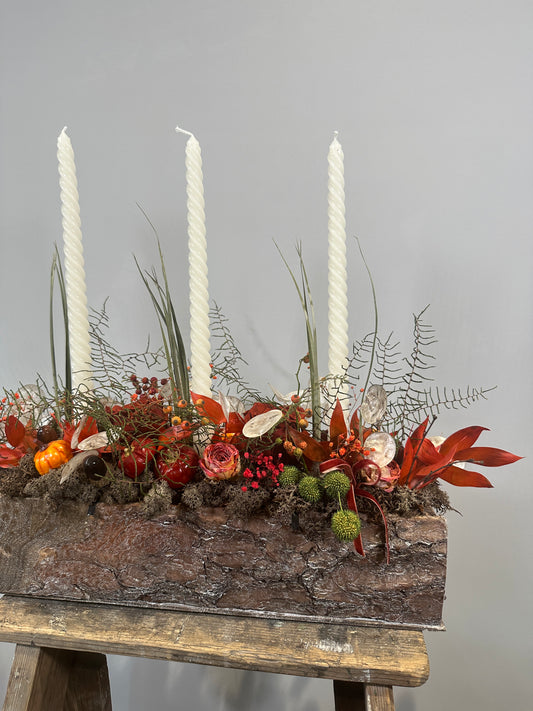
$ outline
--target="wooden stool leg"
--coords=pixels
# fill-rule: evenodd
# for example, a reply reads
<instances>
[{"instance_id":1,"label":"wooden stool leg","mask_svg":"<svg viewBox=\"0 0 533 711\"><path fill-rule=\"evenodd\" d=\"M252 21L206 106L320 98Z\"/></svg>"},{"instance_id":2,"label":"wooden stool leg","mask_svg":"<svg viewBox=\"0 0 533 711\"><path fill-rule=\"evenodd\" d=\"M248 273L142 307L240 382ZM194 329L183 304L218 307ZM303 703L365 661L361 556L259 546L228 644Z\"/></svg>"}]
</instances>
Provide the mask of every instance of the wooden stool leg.
<instances>
[{"instance_id":1,"label":"wooden stool leg","mask_svg":"<svg viewBox=\"0 0 533 711\"><path fill-rule=\"evenodd\" d=\"M365 685L365 693L366 711L394 711L394 705L393 686Z\"/></svg>"},{"instance_id":2,"label":"wooden stool leg","mask_svg":"<svg viewBox=\"0 0 533 711\"><path fill-rule=\"evenodd\" d=\"M101 654L82 652L73 652L72 663L64 705L62 711L112 711L111 696L106 655Z\"/></svg>"},{"instance_id":3,"label":"wooden stool leg","mask_svg":"<svg viewBox=\"0 0 533 711\"><path fill-rule=\"evenodd\" d=\"M63 709L67 689L70 666L69 657L70 653L58 650L48 649L17 644L8 684L3 711L49 711L53 709Z\"/></svg>"},{"instance_id":4,"label":"wooden stool leg","mask_svg":"<svg viewBox=\"0 0 533 711\"><path fill-rule=\"evenodd\" d=\"M111 711L111 698L106 658L103 654L81 652L17 645L6 694L3 711Z\"/></svg>"},{"instance_id":5,"label":"wooden stool leg","mask_svg":"<svg viewBox=\"0 0 533 711\"><path fill-rule=\"evenodd\" d=\"M363 683L334 680L335 711L394 711L394 705L393 688L389 686L368 685Z\"/></svg>"}]
</instances>

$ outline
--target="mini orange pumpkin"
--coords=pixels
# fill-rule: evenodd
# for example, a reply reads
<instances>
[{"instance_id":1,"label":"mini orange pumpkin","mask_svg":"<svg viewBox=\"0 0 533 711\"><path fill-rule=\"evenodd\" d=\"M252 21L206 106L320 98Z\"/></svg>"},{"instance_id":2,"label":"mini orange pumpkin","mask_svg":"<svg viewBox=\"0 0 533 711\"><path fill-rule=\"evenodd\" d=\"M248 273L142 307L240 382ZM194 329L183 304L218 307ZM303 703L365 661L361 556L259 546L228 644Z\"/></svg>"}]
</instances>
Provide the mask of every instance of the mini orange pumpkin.
<instances>
[{"instance_id":1,"label":"mini orange pumpkin","mask_svg":"<svg viewBox=\"0 0 533 711\"><path fill-rule=\"evenodd\" d=\"M64 440L54 440L43 450L37 452L34 457L35 466L39 474L43 475L48 473L52 469L58 468L70 460L73 455L69 443Z\"/></svg>"}]
</instances>

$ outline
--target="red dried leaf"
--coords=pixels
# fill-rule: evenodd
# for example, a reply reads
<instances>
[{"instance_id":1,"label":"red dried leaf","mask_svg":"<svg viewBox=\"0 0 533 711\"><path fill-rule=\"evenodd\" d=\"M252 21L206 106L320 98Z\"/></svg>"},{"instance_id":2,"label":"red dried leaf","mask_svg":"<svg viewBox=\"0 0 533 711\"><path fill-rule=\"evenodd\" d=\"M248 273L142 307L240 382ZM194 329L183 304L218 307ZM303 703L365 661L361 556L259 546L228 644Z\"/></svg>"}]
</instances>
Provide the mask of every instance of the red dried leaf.
<instances>
[{"instance_id":1,"label":"red dried leaf","mask_svg":"<svg viewBox=\"0 0 533 711\"><path fill-rule=\"evenodd\" d=\"M445 481L456 486L464 486L484 488L493 488L492 485L488 479L480 473L461 469L460 467L450 466L439 473L440 478Z\"/></svg>"},{"instance_id":2,"label":"red dried leaf","mask_svg":"<svg viewBox=\"0 0 533 711\"><path fill-rule=\"evenodd\" d=\"M345 437L347 433L346 423L343 410L340 402L337 398L337 401L331 417L330 426L330 440L336 444L338 439L341 435Z\"/></svg>"},{"instance_id":3,"label":"red dried leaf","mask_svg":"<svg viewBox=\"0 0 533 711\"><path fill-rule=\"evenodd\" d=\"M200 416L208 418L213 424L220 424L226 422L226 418L222 406L217 402L211 398L191 392L191 396Z\"/></svg>"},{"instance_id":4,"label":"red dried leaf","mask_svg":"<svg viewBox=\"0 0 533 711\"><path fill-rule=\"evenodd\" d=\"M345 460L337 458L333 458L322 462L319 467L321 473L324 474L334 470L340 470L349 477L352 477L352 468Z\"/></svg>"},{"instance_id":5,"label":"red dried leaf","mask_svg":"<svg viewBox=\"0 0 533 711\"><path fill-rule=\"evenodd\" d=\"M457 431L448 437L441 445L439 451L444 458L449 458L449 461L453 461L456 457L455 454L460 450L471 447L477 440L481 433L488 429L480 426L470 426Z\"/></svg>"},{"instance_id":6,"label":"red dried leaf","mask_svg":"<svg viewBox=\"0 0 533 711\"><path fill-rule=\"evenodd\" d=\"M405 444L403 461L398 482L399 485L405 485L411 477L413 467L416 453L421 444L428 424L429 418L426 418L413 432L407 439Z\"/></svg>"},{"instance_id":7,"label":"red dried leaf","mask_svg":"<svg viewBox=\"0 0 533 711\"><path fill-rule=\"evenodd\" d=\"M348 507L357 514L358 514L357 506L356 502L354 486L352 485L348 493L347 500ZM357 553L359 553L362 557L366 557L361 533L360 532L356 539L354 539L354 547Z\"/></svg>"},{"instance_id":8,"label":"red dried leaf","mask_svg":"<svg viewBox=\"0 0 533 711\"><path fill-rule=\"evenodd\" d=\"M20 460L25 453L23 449L17 448L13 449L4 445L0 445L0 468L7 468L16 466L19 464Z\"/></svg>"},{"instance_id":9,"label":"red dried leaf","mask_svg":"<svg viewBox=\"0 0 533 711\"><path fill-rule=\"evenodd\" d=\"M416 455L417 460L424 465L435 464L442 460L442 454L439 452L431 441L427 439L423 439L420 443Z\"/></svg>"},{"instance_id":10,"label":"red dried leaf","mask_svg":"<svg viewBox=\"0 0 533 711\"><path fill-rule=\"evenodd\" d=\"M363 489L357 488L354 493L359 496L366 498L373 502L377 507L381 514L383 520L384 526L385 537L386 555L386 561L388 565L390 562L390 552L388 532L388 526L385 515L382 508L375 497L369 492Z\"/></svg>"},{"instance_id":11,"label":"red dried leaf","mask_svg":"<svg viewBox=\"0 0 533 711\"><path fill-rule=\"evenodd\" d=\"M350 430L357 434L358 433L360 424L357 410L355 410L351 418L350 423Z\"/></svg>"},{"instance_id":12,"label":"red dried leaf","mask_svg":"<svg viewBox=\"0 0 533 711\"><path fill-rule=\"evenodd\" d=\"M321 462L328 458L329 452L328 444L319 442L313 438L305 431L299 431L290 427L288 429L288 433L294 445L301 448L306 458L313 462Z\"/></svg>"},{"instance_id":13,"label":"red dried leaf","mask_svg":"<svg viewBox=\"0 0 533 711\"><path fill-rule=\"evenodd\" d=\"M12 447L18 447L21 443L25 435L25 426L14 416L9 414L5 426L5 432L7 440Z\"/></svg>"},{"instance_id":14,"label":"red dried leaf","mask_svg":"<svg viewBox=\"0 0 533 711\"><path fill-rule=\"evenodd\" d=\"M461 450L455 453L454 461L467 461L479 465L492 467L501 466L515 462L523 458L501 449L489 447L472 447L470 448Z\"/></svg>"},{"instance_id":15,"label":"red dried leaf","mask_svg":"<svg viewBox=\"0 0 533 711\"><path fill-rule=\"evenodd\" d=\"M244 424L244 418L236 412L230 412L228 418L226 426L226 432L233 434L241 434Z\"/></svg>"}]
</instances>

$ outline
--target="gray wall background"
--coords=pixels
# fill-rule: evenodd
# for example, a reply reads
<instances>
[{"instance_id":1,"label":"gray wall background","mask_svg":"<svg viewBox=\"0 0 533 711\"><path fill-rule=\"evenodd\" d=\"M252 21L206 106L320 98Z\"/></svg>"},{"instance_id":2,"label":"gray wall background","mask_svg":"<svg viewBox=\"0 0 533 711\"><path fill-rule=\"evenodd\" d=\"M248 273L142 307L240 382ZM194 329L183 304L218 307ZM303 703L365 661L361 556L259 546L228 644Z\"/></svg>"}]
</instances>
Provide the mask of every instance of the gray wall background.
<instances>
[{"instance_id":1,"label":"gray wall background","mask_svg":"<svg viewBox=\"0 0 533 711\"><path fill-rule=\"evenodd\" d=\"M142 350L148 331L157 337L157 328L133 264L133 251L146 266L156 261L153 239L135 203L140 202L160 232L183 325L187 317L187 289L184 137L173 133L178 123L196 134L203 148L211 294L230 318L235 336L261 387L272 381L280 390L291 390L298 358L306 351L304 330L293 288L273 244L274 237L289 257L297 240L302 240L316 302L323 372L327 366L327 281L326 153L334 130L339 130L345 154L348 235L359 235L376 284L383 332L393 329L408 349L413 314L431 302L429 318L438 331L436 381L450 385L499 385L488 400L463 411L442 414L437 427L443 434L473 423L491 428L481 442L531 456L532 260L533 109L532 92L533 5L527 0L413 0L256 1L103 1L1 2L0 229L1 340L0 383L8 387L33 381L35 370L49 376L47 307L49 267L53 243L61 238L55 138L67 124L77 160L89 301L98 308L108 295L113 342L120 351ZM432 672L423 688L396 692L399 711L461 709L492 711L529 709L532 656L531 631L531 473L528 459L505 469L488 470L494 490L451 490L456 513L449 514L449 571L445 617L447 633L427 633ZM154 709L320 711L332 708L330 682L113 657L110 664L116 711ZM350 329L354 340L372 327L370 291L354 240L349 238ZM0 684L5 688L13 647L1 647Z\"/></svg>"}]
</instances>

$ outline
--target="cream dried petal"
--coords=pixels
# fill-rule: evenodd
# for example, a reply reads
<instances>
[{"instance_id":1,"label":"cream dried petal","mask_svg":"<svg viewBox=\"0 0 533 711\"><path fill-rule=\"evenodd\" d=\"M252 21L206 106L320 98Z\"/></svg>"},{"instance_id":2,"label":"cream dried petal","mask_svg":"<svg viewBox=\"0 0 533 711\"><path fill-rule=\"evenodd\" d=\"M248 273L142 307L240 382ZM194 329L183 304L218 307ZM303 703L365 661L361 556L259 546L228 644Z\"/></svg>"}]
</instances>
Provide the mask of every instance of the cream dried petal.
<instances>
[{"instance_id":1,"label":"cream dried petal","mask_svg":"<svg viewBox=\"0 0 533 711\"><path fill-rule=\"evenodd\" d=\"M258 415L249 420L243 427L242 434L248 438L252 438L261 436L273 428L283 417L283 412L280 410L274 409Z\"/></svg>"},{"instance_id":2,"label":"cream dried petal","mask_svg":"<svg viewBox=\"0 0 533 711\"><path fill-rule=\"evenodd\" d=\"M89 436L77 444L76 448L82 451L85 451L93 449L98 449L105 446L109 443L107 432L103 431Z\"/></svg>"}]
</instances>

